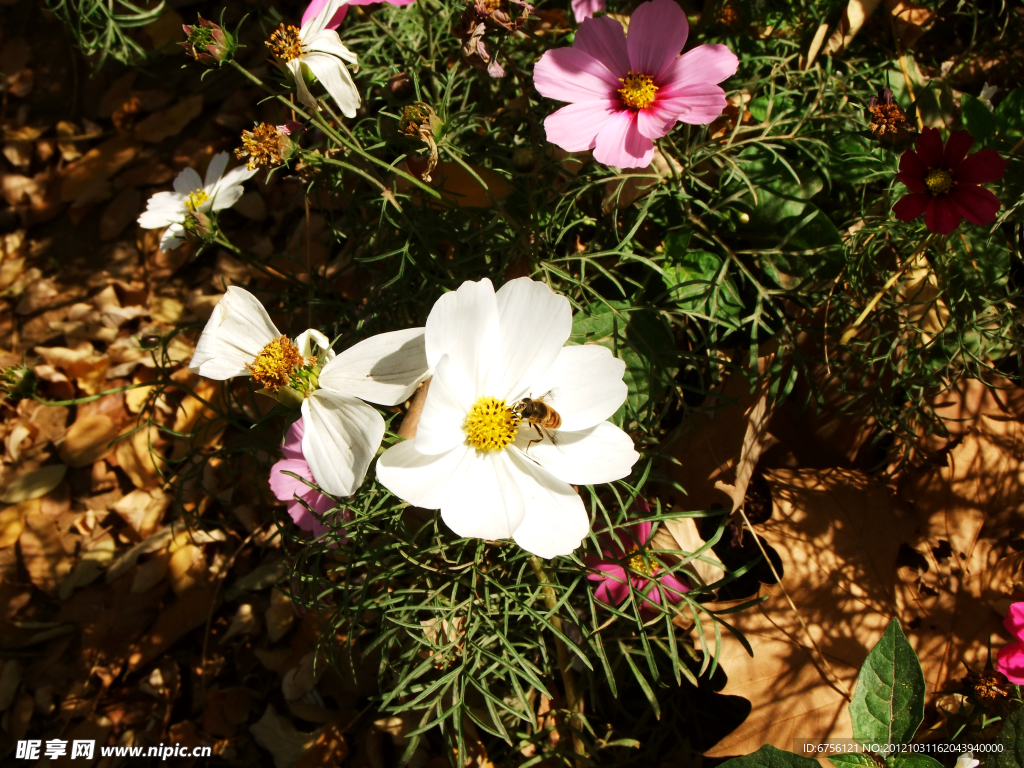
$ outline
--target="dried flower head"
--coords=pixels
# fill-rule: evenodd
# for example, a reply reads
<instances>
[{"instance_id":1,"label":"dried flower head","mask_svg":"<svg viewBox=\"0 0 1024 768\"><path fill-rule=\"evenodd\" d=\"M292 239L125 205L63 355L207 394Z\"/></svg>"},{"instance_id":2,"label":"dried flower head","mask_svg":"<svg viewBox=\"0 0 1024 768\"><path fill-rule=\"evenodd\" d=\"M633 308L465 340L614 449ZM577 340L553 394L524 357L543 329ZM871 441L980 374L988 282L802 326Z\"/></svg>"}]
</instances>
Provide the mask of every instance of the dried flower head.
<instances>
[{"instance_id":1,"label":"dried flower head","mask_svg":"<svg viewBox=\"0 0 1024 768\"><path fill-rule=\"evenodd\" d=\"M428 163L425 171L421 174L421 178L428 183L431 181L431 174L438 163L439 155L436 140L440 135L443 127L443 123L431 106L423 102L415 102L404 109L399 125L399 129L404 135L417 139L427 145L429 154Z\"/></svg>"},{"instance_id":2,"label":"dried flower head","mask_svg":"<svg viewBox=\"0 0 1024 768\"><path fill-rule=\"evenodd\" d=\"M990 670L975 673L972 669L961 681L968 694L973 696L978 702L987 705L998 703L1007 698L1009 694L1005 679L1000 673Z\"/></svg>"},{"instance_id":3,"label":"dried flower head","mask_svg":"<svg viewBox=\"0 0 1024 768\"><path fill-rule=\"evenodd\" d=\"M243 130L241 136L242 146L235 149L235 154L238 159L246 161L246 167L251 170L256 170L260 168L273 168L281 165L284 161L291 142L287 135L277 126L267 123L260 123L251 130Z\"/></svg>"},{"instance_id":4,"label":"dried flower head","mask_svg":"<svg viewBox=\"0 0 1024 768\"><path fill-rule=\"evenodd\" d=\"M723 5L716 13L716 20L719 25L730 31L734 32L738 30L742 24L743 20L742 12L736 3L731 0Z\"/></svg>"},{"instance_id":5,"label":"dried flower head","mask_svg":"<svg viewBox=\"0 0 1024 768\"><path fill-rule=\"evenodd\" d=\"M914 127L900 106L895 100L892 91L888 88L884 88L880 97L873 97L869 104L868 110L871 116L870 129L875 137L881 142L893 146L902 146L908 144L914 133Z\"/></svg>"}]
</instances>

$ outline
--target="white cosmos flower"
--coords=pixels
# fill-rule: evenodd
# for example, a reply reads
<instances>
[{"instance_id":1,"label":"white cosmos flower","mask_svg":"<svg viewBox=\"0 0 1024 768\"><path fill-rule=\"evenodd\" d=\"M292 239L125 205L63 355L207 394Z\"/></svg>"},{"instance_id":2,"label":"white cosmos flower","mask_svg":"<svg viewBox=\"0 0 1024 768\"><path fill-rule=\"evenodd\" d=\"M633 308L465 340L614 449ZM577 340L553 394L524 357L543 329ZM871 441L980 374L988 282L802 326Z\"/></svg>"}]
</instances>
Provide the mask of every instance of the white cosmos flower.
<instances>
[{"instance_id":1,"label":"white cosmos flower","mask_svg":"<svg viewBox=\"0 0 1024 768\"><path fill-rule=\"evenodd\" d=\"M966 752L959 756L955 765L954 768L976 768L976 766L980 765L980 761L974 759L973 752Z\"/></svg>"},{"instance_id":2,"label":"white cosmos flower","mask_svg":"<svg viewBox=\"0 0 1024 768\"><path fill-rule=\"evenodd\" d=\"M512 537L524 549L545 558L572 553L589 531L589 519L579 494L569 485L609 482L626 476L639 457L628 435L607 420L625 400L624 363L598 345L564 346L571 332L572 316L569 300L552 292L544 283L522 278L508 282L496 294L489 280L467 283L436 301L426 323L426 354L433 376L415 438L390 447L377 462L377 475L382 484L405 501L424 508L441 510L442 519L459 536L493 539ZM545 402L560 414L562 424L539 440L537 430L525 420L517 426L509 408L522 398L538 399L550 392Z\"/></svg>"},{"instance_id":3,"label":"white cosmos flower","mask_svg":"<svg viewBox=\"0 0 1024 768\"><path fill-rule=\"evenodd\" d=\"M345 4L347 0L328 0L316 15L304 22L300 28L283 24L275 31L267 43L279 63L295 81L299 100L304 104L314 109L318 109L317 99L312 96L306 84L305 69L318 79L346 117L354 117L361 101L359 92L344 62L356 65L358 57L343 45L337 32L326 27L336 12Z\"/></svg>"},{"instance_id":4,"label":"white cosmos flower","mask_svg":"<svg viewBox=\"0 0 1024 768\"><path fill-rule=\"evenodd\" d=\"M199 340L189 368L192 372L216 380L248 375L285 401L300 402L305 428L301 449L319 487L336 496L350 495L359 487L384 435L385 423L379 412L363 400L391 406L407 400L427 372L423 327L372 336L337 355L330 348L330 342L322 333L311 328L292 341L280 333L259 301L246 290L232 286L218 303Z\"/></svg>"},{"instance_id":5,"label":"white cosmos flower","mask_svg":"<svg viewBox=\"0 0 1024 768\"><path fill-rule=\"evenodd\" d=\"M176 248L184 241L185 233L183 225L188 214L196 212L207 213L232 207L244 193L242 183L257 172L240 166L224 174L229 158L228 152L220 152L212 158L207 169L205 184L196 171L190 167L181 171L173 182L174 192L158 192L149 198L146 211L137 219L141 227L148 229L167 227L160 242L160 249L164 251Z\"/></svg>"}]
</instances>

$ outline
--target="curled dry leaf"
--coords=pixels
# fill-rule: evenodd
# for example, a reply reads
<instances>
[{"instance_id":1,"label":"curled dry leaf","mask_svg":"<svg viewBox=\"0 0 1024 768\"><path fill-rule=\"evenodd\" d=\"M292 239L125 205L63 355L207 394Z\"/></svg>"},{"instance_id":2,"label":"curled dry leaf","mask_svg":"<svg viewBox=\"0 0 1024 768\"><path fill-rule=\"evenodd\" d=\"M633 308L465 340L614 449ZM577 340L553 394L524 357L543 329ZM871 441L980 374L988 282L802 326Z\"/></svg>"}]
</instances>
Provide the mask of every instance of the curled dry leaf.
<instances>
[{"instance_id":1,"label":"curled dry leaf","mask_svg":"<svg viewBox=\"0 0 1024 768\"><path fill-rule=\"evenodd\" d=\"M59 447L58 451L61 458L67 465L77 468L87 466L103 458L113 450L113 442L119 434L119 426L109 415L93 413L78 418L69 429Z\"/></svg>"},{"instance_id":2,"label":"curled dry leaf","mask_svg":"<svg viewBox=\"0 0 1024 768\"><path fill-rule=\"evenodd\" d=\"M62 481L67 470L67 465L61 464L47 466L22 474L5 486L0 495L0 503L12 504L33 499L38 499L47 494L56 487Z\"/></svg>"}]
</instances>

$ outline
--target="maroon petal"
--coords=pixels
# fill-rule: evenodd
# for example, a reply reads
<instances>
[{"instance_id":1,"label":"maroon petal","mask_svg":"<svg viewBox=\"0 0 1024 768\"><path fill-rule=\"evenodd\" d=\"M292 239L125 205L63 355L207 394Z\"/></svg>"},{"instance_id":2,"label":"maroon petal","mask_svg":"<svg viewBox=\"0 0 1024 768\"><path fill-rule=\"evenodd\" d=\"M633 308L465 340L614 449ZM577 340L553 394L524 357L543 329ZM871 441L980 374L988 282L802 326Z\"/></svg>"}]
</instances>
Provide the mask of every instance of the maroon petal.
<instances>
[{"instance_id":1,"label":"maroon petal","mask_svg":"<svg viewBox=\"0 0 1024 768\"><path fill-rule=\"evenodd\" d=\"M900 221L911 221L919 217L925 212L931 196L925 192L915 192L901 198L893 207L893 212Z\"/></svg>"},{"instance_id":2,"label":"maroon petal","mask_svg":"<svg viewBox=\"0 0 1024 768\"><path fill-rule=\"evenodd\" d=\"M917 142L917 149L919 157L926 167L931 168L937 167L942 164L944 153L943 143L939 130L932 128L925 128L922 132Z\"/></svg>"},{"instance_id":3,"label":"maroon petal","mask_svg":"<svg viewBox=\"0 0 1024 768\"><path fill-rule=\"evenodd\" d=\"M930 231L940 234L948 234L954 231L959 225L961 221L961 216L951 199L947 196L936 196L928 204L926 212L926 225Z\"/></svg>"},{"instance_id":4,"label":"maroon petal","mask_svg":"<svg viewBox=\"0 0 1024 768\"><path fill-rule=\"evenodd\" d=\"M927 172L928 168L916 152L912 150L908 150L900 157L898 178L914 191L923 191L923 180ZM915 183L922 188L921 190L913 189L912 183Z\"/></svg>"},{"instance_id":5,"label":"maroon petal","mask_svg":"<svg viewBox=\"0 0 1024 768\"><path fill-rule=\"evenodd\" d=\"M1003 177L1007 163L994 149L983 149L963 159L953 170L953 174L959 183L980 184L997 181Z\"/></svg>"},{"instance_id":6,"label":"maroon petal","mask_svg":"<svg viewBox=\"0 0 1024 768\"><path fill-rule=\"evenodd\" d=\"M991 192L979 186L970 184L959 184L950 192L949 197L955 205L960 214L970 222L977 225L987 225L995 221L1001 204L997 197Z\"/></svg>"},{"instance_id":7,"label":"maroon petal","mask_svg":"<svg viewBox=\"0 0 1024 768\"><path fill-rule=\"evenodd\" d=\"M951 132L950 136L946 143L943 161L943 167L947 169L953 169L966 157L967 153L974 142L974 138L967 131L960 130Z\"/></svg>"}]
</instances>

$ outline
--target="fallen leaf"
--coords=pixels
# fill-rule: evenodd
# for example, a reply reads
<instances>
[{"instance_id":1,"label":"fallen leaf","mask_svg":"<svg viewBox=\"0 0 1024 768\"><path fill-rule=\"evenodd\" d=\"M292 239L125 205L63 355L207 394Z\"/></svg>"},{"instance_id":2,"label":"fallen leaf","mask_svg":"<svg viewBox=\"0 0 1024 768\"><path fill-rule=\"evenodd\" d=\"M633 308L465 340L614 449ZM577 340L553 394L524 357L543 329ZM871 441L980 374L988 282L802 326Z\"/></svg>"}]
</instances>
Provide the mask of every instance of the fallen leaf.
<instances>
[{"instance_id":1,"label":"fallen leaf","mask_svg":"<svg viewBox=\"0 0 1024 768\"><path fill-rule=\"evenodd\" d=\"M113 510L127 522L141 537L146 538L152 534L169 508L172 500L171 496L165 493L159 488L150 490L136 489L125 496L113 505Z\"/></svg>"},{"instance_id":2,"label":"fallen leaf","mask_svg":"<svg viewBox=\"0 0 1024 768\"><path fill-rule=\"evenodd\" d=\"M103 458L113 450L112 443L119 434L119 425L107 414L89 414L76 420L70 427L58 449L61 459L68 465L75 468L87 466Z\"/></svg>"},{"instance_id":3,"label":"fallen leaf","mask_svg":"<svg viewBox=\"0 0 1024 768\"><path fill-rule=\"evenodd\" d=\"M657 549L668 550L680 550L686 553L696 553L707 543L700 537L694 518L665 519L652 541L652 546ZM685 569L695 574L703 585L710 585L720 580L726 573L726 568L713 550L709 548L702 553L699 558L692 559L685 565Z\"/></svg>"},{"instance_id":4,"label":"fallen leaf","mask_svg":"<svg viewBox=\"0 0 1024 768\"><path fill-rule=\"evenodd\" d=\"M202 112L203 100L202 95L194 95L182 99L176 104L166 109L155 112L136 124L134 130L134 138L140 141L152 143L158 143L181 132L187 124L197 117Z\"/></svg>"},{"instance_id":5,"label":"fallen leaf","mask_svg":"<svg viewBox=\"0 0 1024 768\"><path fill-rule=\"evenodd\" d=\"M137 567L131 587L132 593L143 593L153 588L165 578L171 556L168 552L162 552L148 559Z\"/></svg>"},{"instance_id":6,"label":"fallen leaf","mask_svg":"<svg viewBox=\"0 0 1024 768\"><path fill-rule=\"evenodd\" d=\"M115 455L119 466L129 477L137 489L144 490L156 488L163 482L157 463L159 456L152 446L159 437L159 431L155 425L150 426L136 431L129 437L118 441L115 448Z\"/></svg>"},{"instance_id":7,"label":"fallen leaf","mask_svg":"<svg viewBox=\"0 0 1024 768\"><path fill-rule=\"evenodd\" d=\"M247 603L242 603L238 608L226 632L220 639L220 645L233 637L246 634L250 634L258 630L260 625L259 619L254 612L251 604Z\"/></svg>"},{"instance_id":8,"label":"fallen leaf","mask_svg":"<svg viewBox=\"0 0 1024 768\"><path fill-rule=\"evenodd\" d=\"M278 589L272 589L270 595L270 604L264 618L267 624L268 637L272 643L279 640L288 632L295 620L295 611L291 599Z\"/></svg>"},{"instance_id":9,"label":"fallen leaf","mask_svg":"<svg viewBox=\"0 0 1024 768\"><path fill-rule=\"evenodd\" d=\"M31 512L37 511L41 504L38 498L17 503L0 511L0 550L12 546L16 543L24 527L26 516Z\"/></svg>"},{"instance_id":10,"label":"fallen leaf","mask_svg":"<svg viewBox=\"0 0 1024 768\"><path fill-rule=\"evenodd\" d=\"M193 630L205 624L214 599L213 589L203 584L180 595L169 607L165 608L141 641L132 649L128 657L128 668L133 672L163 654L178 640Z\"/></svg>"},{"instance_id":11,"label":"fallen leaf","mask_svg":"<svg viewBox=\"0 0 1024 768\"><path fill-rule=\"evenodd\" d=\"M54 594L61 580L70 573L75 561L64 548L61 535L54 519L41 511L33 511L26 515L25 524L19 538L19 544L22 560L33 584L48 594Z\"/></svg>"},{"instance_id":12,"label":"fallen leaf","mask_svg":"<svg viewBox=\"0 0 1024 768\"><path fill-rule=\"evenodd\" d=\"M83 341L76 348L56 347L35 347L34 352L39 355L50 365L61 370L76 381L77 385L88 395L95 395L106 387L106 375L110 362L108 355L97 353L90 342Z\"/></svg>"},{"instance_id":13,"label":"fallen leaf","mask_svg":"<svg viewBox=\"0 0 1024 768\"><path fill-rule=\"evenodd\" d=\"M75 590L90 584L101 576L104 570L113 560L115 556L115 542L109 534L105 534L93 540L81 555L70 574L61 583L58 590L58 597L62 600L67 600Z\"/></svg>"},{"instance_id":14,"label":"fallen leaf","mask_svg":"<svg viewBox=\"0 0 1024 768\"><path fill-rule=\"evenodd\" d=\"M62 481L67 470L66 464L47 466L22 474L6 486L0 495L0 503L12 504L33 499L37 499L49 493Z\"/></svg>"},{"instance_id":15,"label":"fallen leaf","mask_svg":"<svg viewBox=\"0 0 1024 768\"><path fill-rule=\"evenodd\" d=\"M108 203L100 217L99 224L99 231L100 239L105 241L115 239L131 223L135 220L140 210L142 198L138 190L131 187L127 187L122 190Z\"/></svg>"},{"instance_id":16,"label":"fallen leaf","mask_svg":"<svg viewBox=\"0 0 1024 768\"><path fill-rule=\"evenodd\" d=\"M108 179L134 158L141 147L136 141L122 137L114 137L89 151L78 160L65 167L62 176L63 180L60 191L60 199L65 202L70 202L78 199L92 187Z\"/></svg>"},{"instance_id":17,"label":"fallen leaf","mask_svg":"<svg viewBox=\"0 0 1024 768\"><path fill-rule=\"evenodd\" d=\"M188 542L175 547L172 543L173 550L168 565L168 573L173 591L180 595L198 586L209 585L206 577L207 571L207 565L201 548Z\"/></svg>"},{"instance_id":18,"label":"fallen leaf","mask_svg":"<svg viewBox=\"0 0 1024 768\"><path fill-rule=\"evenodd\" d=\"M275 768L294 768L305 753L317 743L323 731L319 729L311 733L305 733L297 730L290 720L278 714L273 705L269 705L262 718L249 728L259 746L268 751L273 757Z\"/></svg>"}]
</instances>

